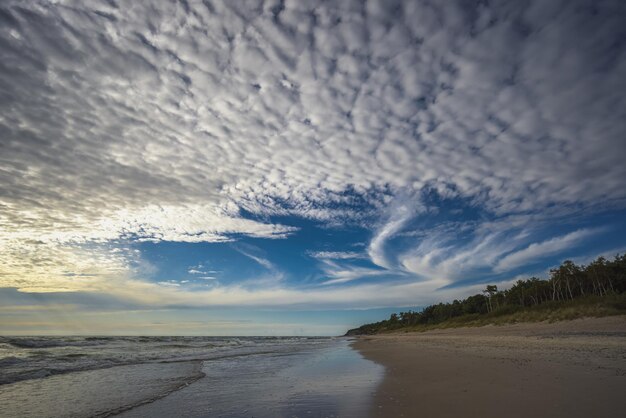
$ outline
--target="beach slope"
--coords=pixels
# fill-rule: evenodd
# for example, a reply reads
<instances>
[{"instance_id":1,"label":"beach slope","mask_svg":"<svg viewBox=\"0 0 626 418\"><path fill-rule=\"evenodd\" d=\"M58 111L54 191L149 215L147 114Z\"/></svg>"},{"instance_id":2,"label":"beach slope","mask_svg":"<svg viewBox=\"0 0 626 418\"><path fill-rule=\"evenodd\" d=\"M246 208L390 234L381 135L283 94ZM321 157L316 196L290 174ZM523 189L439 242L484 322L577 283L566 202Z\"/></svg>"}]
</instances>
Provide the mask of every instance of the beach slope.
<instances>
[{"instance_id":1,"label":"beach slope","mask_svg":"<svg viewBox=\"0 0 626 418\"><path fill-rule=\"evenodd\" d=\"M626 316L584 319L554 323L539 323L440 330L411 334L388 334L357 338L354 347L366 358L385 366L386 374L375 395L371 416L376 417L528 417L616 417L626 409Z\"/></svg>"}]
</instances>

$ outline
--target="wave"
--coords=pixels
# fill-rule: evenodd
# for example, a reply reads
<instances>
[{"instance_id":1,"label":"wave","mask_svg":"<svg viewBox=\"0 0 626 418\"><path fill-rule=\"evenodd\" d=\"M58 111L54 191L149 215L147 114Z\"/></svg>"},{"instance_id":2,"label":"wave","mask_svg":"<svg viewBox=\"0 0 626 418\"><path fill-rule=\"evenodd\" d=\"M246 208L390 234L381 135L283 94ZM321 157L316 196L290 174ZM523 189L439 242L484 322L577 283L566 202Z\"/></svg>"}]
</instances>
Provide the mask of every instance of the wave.
<instances>
[{"instance_id":1,"label":"wave","mask_svg":"<svg viewBox=\"0 0 626 418\"><path fill-rule=\"evenodd\" d=\"M170 388L158 394L131 404L125 405L93 415L94 418L105 418L117 415L121 413L147 404L152 403L186 387L207 375L205 373L198 369L196 373L188 376L176 386Z\"/></svg>"},{"instance_id":2,"label":"wave","mask_svg":"<svg viewBox=\"0 0 626 418\"><path fill-rule=\"evenodd\" d=\"M31 381L19 382L0 390L0 416L5 416L1 411L11 411L10 416L54 417L61 416L75 416L108 417L139 406L153 402L189 385L205 376L202 370L202 362L188 362L183 365L171 365L149 364L127 365L99 370L92 370L81 373L70 373L62 375L50 375L35 382ZM24 402L24 399L37 399L37 402ZM90 399L86 402L73 402L77 399Z\"/></svg>"},{"instance_id":3,"label":"wave","mask_svg":"<svg viewBox=\"0 0 626 418\"><path fill-rule=\"evenodd\" d=\"M11 356L7 357L5 357L0 359L0 367L10 366L26 362L27 360L23 358Z\"/></svg>"},{"instance_id":4,"label":"wave","mask_svg":"<svg viewBox=\"0 0 626 418\"><path fill-rule=\"evenodd\" d=\"M25 371L20 371L16 373L4 373L0 375L0 385L15 383L22 381L44 378L57 375L98 370L106 369L123 366L130 366L146 364L161 364L184 363L194 362L201 363L207 361L212 361L256 355L261 355L276 354L276 351L256 351L246 353L228 354L213 356L203 356L193 357L144 359L133 361L113 362L109 361L101 362L95 362L79 366L64 368L46 367ZM7 359L13 359L11 357L0 360L0 367L6 365L24 363L28 363L28 360L16 358L8 361L5 365L1 362Z\"/></svg>"},{"instance_id":5,"label":"wave","mask_svg":"<svg viewBox=\"0 0 626 418\"><path fill-rule=\"evenodd\" d=\"M43 338L34 338L30 337L26 338L22 337L15 337L11 338L5 337L0 337L0 343L6 344L16 348L25 348L32 349L47 348L69 346L91 346L98 345L98 342L94 340L89 340L85 338L75 339L64 339L41 337Z\"/></svg>"},{"instance_id":6,"label":"wave","mask_svg":"<svg viewBox=\"0 0 626 418\"><path fill-rule=\"evenodd\" d=\"M289 351L304 343L315 343L306 337L129 337L89 336L91 337L0 337L0 385L13 383L24 380L37 379L55 375L127 365L192 361L208 361L226 357L273 353L279 351ZM313 338L317 340L327 340L327 338Z\"/></svg>"}]
</instances>

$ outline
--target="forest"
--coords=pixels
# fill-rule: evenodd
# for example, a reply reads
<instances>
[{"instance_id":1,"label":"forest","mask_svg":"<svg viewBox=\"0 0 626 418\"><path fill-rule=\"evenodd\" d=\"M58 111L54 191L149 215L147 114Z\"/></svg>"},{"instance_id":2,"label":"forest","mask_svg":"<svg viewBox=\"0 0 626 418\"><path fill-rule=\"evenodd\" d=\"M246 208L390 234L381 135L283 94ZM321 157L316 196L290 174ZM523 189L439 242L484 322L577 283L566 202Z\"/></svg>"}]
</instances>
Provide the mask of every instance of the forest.
<instances>
[{"instance_id":1,"label":"forest","mask_svg":"<svg viewBox=\"0 0 626 418\"><path fill-rule=\"evenodd\" d=\"M481 293L448 303L440 303L428 306L418 312L410 311L391 314L390 318L379 322L364 325L348 331L347 335L377 334L381 332L401 330L423 330L449 324L459 326L475 324L482 325L493 322L497 318L506 316L509 322L515 322L521 318L531 318L535 320L551 319L545 313L567 308L575 314L568 317L583 316L582 306L589 305L600 306L608 309L597 309L590 314L599 316L626 312L626 254L618 255L611 261L601 256L587 265L577 265L568 260L550 271L548 280L532 277L525 280L519 280L507 290L499 290L496 285L488 285ZM527 311L531 311L540 314L532 316L519 315ZM581 310L580 315L576 315L576 309Z\"/></svg>"}]
</instances>

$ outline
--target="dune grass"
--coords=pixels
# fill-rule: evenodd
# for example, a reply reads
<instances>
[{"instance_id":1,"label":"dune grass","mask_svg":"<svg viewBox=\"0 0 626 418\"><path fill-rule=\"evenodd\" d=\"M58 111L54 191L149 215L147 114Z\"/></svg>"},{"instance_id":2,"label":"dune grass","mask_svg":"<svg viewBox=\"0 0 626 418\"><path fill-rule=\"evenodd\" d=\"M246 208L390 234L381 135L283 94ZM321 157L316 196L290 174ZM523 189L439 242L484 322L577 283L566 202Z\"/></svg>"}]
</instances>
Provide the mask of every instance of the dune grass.
<instances>
[{"instance_id":1,"label":"dune grass","mask_svg":"<svg viewBox=\"0 0 626 418\"><path fill-rule=\"evenodd\" d=\"M434 324L422 324L399 328L379 331L383 333L412 332L421 332L436 329L445 329L463 327L476 327L488 325L501 325L534 322L554 322L589 317L600 317L620 315L626 315L626 294L599 296L590 296L567 301L548 302L543 304L528 307L506 306L487 314L473 314L456 317Z\"/></svg>"}]
</instances>

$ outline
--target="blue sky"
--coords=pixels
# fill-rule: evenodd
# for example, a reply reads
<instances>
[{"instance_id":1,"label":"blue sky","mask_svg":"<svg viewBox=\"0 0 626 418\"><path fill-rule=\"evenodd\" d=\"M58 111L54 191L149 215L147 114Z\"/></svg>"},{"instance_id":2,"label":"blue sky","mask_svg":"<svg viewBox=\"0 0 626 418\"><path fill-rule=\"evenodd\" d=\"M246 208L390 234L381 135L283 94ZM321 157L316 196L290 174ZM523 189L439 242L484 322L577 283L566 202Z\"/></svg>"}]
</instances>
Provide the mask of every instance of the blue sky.
<instances>
[{"instance_id":1,"label":"blue sky","mask_svg":"<svg viewBox=\"0 0 626 418\"><path fill-rule=\"evenodd\" d=\"M468 296L493 283L503 288L521 277L541 276L567 258L580 263L626 251L626 149L625 6L621 1L500 1L471 4L461 1L271 2L157 2L5 1L0 8L0 333L9 334L340 334L350 327L386 317L390 312Z\"/></svg>"}]
</instances>

